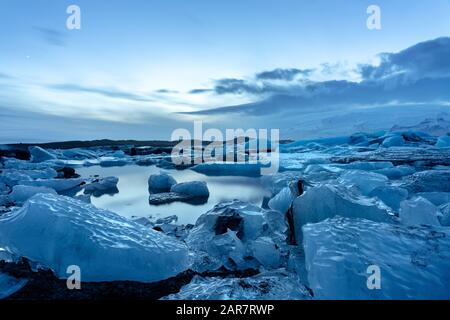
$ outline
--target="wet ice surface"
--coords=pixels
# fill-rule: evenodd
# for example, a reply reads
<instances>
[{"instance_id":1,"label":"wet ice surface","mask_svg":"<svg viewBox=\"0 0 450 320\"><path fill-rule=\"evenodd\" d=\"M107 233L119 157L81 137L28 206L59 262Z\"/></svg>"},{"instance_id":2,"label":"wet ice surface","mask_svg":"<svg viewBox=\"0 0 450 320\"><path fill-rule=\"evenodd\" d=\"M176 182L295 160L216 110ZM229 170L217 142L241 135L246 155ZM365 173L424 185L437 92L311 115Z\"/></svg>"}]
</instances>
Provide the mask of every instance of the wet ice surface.
<instances>
[{"instance_id":1,"label":"wet ice surface","mask_svg":"<svg viewBox=\"0 0 450 320\"><path fill-rule=\"evenodd\" d=\"M266 191L262 187L260 178L254 177L220 176L208 176L189 170L163 170L174 177L178 182L199 181L206 181L211 194L205 204L197 205L179 202L155 206L149 204L148 179L151 174L159 173L161 169L154 166L146 167L134 165L117 167L104 167L96 166L76 168L77 172L83 177L88 177L92 175L97 175L101 177L114 176L120 178L117 187L119 192L112 195L105 194L99 197L91 197L92 205L118 213L126 217L139 216L152 216L156 218L166 217L172 215L178 215L178 224L194 224L198 217L210 209L219 202L237 199L261 206Z\"/></svg>"}]
</instances>

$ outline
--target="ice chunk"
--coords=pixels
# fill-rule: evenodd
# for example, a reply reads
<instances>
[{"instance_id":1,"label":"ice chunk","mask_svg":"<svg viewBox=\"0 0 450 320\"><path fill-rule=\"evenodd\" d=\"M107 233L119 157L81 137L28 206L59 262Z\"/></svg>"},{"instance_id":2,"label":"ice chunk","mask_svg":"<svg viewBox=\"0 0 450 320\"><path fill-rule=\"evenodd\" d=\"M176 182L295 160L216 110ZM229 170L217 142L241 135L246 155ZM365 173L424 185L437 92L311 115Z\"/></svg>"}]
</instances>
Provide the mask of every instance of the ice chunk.
<instances>
[{"instance_id":1,"label":"ice chunk","mask_svg":"<svg viewBox=\"0 0 450 320\"><path fill-rule=\"evenodd\" d=\"M84 193L87 194L92 194L97 197L102 195L106 193L118 193L117 184L119 180L117 177L105 177L107 178L102 178L95 181L91 183L86 185L84 188Z\"/></svg>"},{"instance_id":2,"label":"ice chunk","mask_svg":"<svg viewBox=\"0 0 450 320\"><path fill-rule=\"evenodd\" d=\"M197 271L214 270L221 265L231 269L235 267L242 269L249 267L254 267L254 263L251 259L256 257L252 257L251 243L261 237L269 237L276 245L281 246L286 243L287 235L287 225L283 214L275 211L267 211L253 205L239 201L234 201L218 204L212 209L199 217L194 227L189 233L186 239L186 242L190 248L197 252L195 256L197 261L194 267ZM202 252L208 252L208 259L204 259Z\"/></svg>"},{"instance_id":3,"label":"ice chunk","mask_svg":"<svg viewBox=\"0 0 450 320\"><path fill-rule=\"evenodd\" d=\"M450 227L450 202L446 204L439 207L442 214L440 221L441 225L443 226Z\"/></svg>"},{"instance_id":4,"label":"ice chunk","mask_svg":"<svg viewBox=\"0 0 450 320\"><path fill-rule=\"evenodd\" d=\"M405 200L408 196L408 191L404 188L389 186L382 187L378 187L373 190L369 193L369 197L376 197L381 200L385 204L397 212L399 211L401 201Z\"/></svg>"},{"instance_id":5,"label":"ice chunk","mask_svg":"<svg viewBox=\"0 0 450 320\"><path fill-rule=\"evenodd\" d=\"M374 171L376 173L378 173L386 176L390 179L398 179L405 176L413 174L416 171L414 167L407 165L402 165L390 168L385 168Z\"/></svg>"},{"instance_id":6,"label":"ice chunk","mask_svg":"<svg viewBox=\"0 0 450 320\"><path fill-rule=\"evenodd\" d=\"M20 184L30 186L45 187L53 189L57 192L60 192L72 189L81 185L84 181L84 180L79 178L75 178L73 179L41 179L30 181L20 181Z\"/></svg>"},{"instance_id":7,"label":"ice chunk","mask_svg":"<svg viewBox=\"0 0 450 320\"><path fill-rule=\"evenodd\" d=\"M338 215L353 218L364 218L375 221L392 222L392 216L391 211L386 207L372 199L354 195L344 188L325 184L315 187L307 189L304 194L296 198L293 205L293 215L295 234L297 243L302 243L302 227L308 223L315 223Z\"/></svg>"},{"instance_id":8,"label":"ice chunk","mask_svg":"<svg viewBox=\"0 0 450 320\"><path fill-rule=\"evenodd\" d=\"M347 164L333 164L333 166L350 170L357 170L372 171L386 169L392 168L394 167L392 163L390 162L383 161L375 162L370 162L357 161Z\"/></svg>"},{"instance_id":9,"label":"ice chunk","mask_svg":"<svg viewBox=\"0 0 450 320\"><path fill-rule=\"evenodd\" d=\"M126 165L130 162L128 161L130 160L122 158L106 157L101 157L99 160L99 165L103 167L126 166L124 165Z\"/></svg>"},{"instance_id":10,"label":"ice chunk","mask_svg":"<svg viewBox=\"0 0 450 320\"><path fill-rule=\"evenodd\" d=\"M445 135L440 137L439 137L436 143L436 147L441 148L449 148L450 146L450 137L449 135Z\"/></svg>"},{"instance_id":11,"label":"ice chunk","mask_svg":"<svg viewBox=\"0 0 450 320\"><path fill-rule=\"evenodd\" d=\"M277 211L281 213L286 213L291 206L291 205L293 201L297 195L292 192L290 187L285 187L274 197L269 201L268 206L273 210Z\"/></svg>"},{"instance_id":12,"label":"ice chunk","mask_svg":"<svg viewBox=\"0 0 450 320\"><path fill-rule=\"evenodd\" d=\"M450 192L420 192L422 193L417 193L416 196L418 196L422 197L426 199L435 205L438 206L442 205L446 203L450 202Z\"/></svg>"},{"instance_id":13,"label":"ice chunk","mask_svg":"<svg viewBox=\"0 0 450 320\"><path fill-rule=\"evenodd\" d=\"M162 280L175 275L189 268L188 250L184 244L159 232L149 229L119 215L67 197L48 194L38 194L28 200L21 209L0 216L0 245L10 248L17 254L38 262L50 268L61 278L67 277L66 268L71 265L77 265L81 268L83 281L100 281L129 280L147 282Z\"/></svg>"},{"instance_id":14,"label":"ice chunk","mask_svg":"<svg viewBox=\"0 0 450 320\"><path fill-rule=\"evenodd\" d=\"M40 147L36 146L31 146L33 147L29 147L29 151L31 155L31 161L37 163L37 162L41 162L49 160L55 160L56 158L56 156L47 151Z\"/></svg>"},{"instance_id":15,"label":"ice chunk","mask_svg":"<svg viewBox=\"0 0 450 320\"><path fill-rule=\"evenodd\" d=\"M170 191L173 192L186 195L193 197L209 197L209 191L206 182L202 181L193 181L189 182L185 182L176 184L171 187Z\"/></svg>"},{"instance_id":16,"label":"ice chunk","mask_svg":"<svg viewBox=\"0 0 450 320\"><path fill-rule=\"evenodd\" d=\"M432 225L439 226L440 224L438 220L440 213L437 207L423 197L417 197L411 200L406 200L401 202L399 215L402 223L409 226L414 225Z\"/></svg>"},{"instance_id":17,"label":"ice chunk","mask_svg":"<svg viewBox=\"0 0 450 320\"><path fill-rule=\"evenodd\" d=\"M450 299L450 272L450 229L441 227L412 227L383 223L378 223L362 219L351 219L338 217L315 224L310 224L303 227L306 265L310 287L314 293L314 297L320 299ZM375 266L379 268L381 290L369 289L368 284L372 285L375 274L368 266Z\"/></svg>"},{"instance_id":18,"label":"ice chunk","mask_svg":"<svg viewBox=\"0 0 450 320\"><path fill-rule=\"evenodd\" d=\"M164 192L162 193L151 193L149 196L149 204L154 205L159 205L168 204L174 202L185 202L189 203L190 202L194 204L201 204L207 202L207 199L203 198L194 198L191 196L185 194L181 194L173 192Z\"/></svg>"},{"instance_id":19,"label":"ice chunk","mask_svg":"<svg viewBox=\"0 0 450 320\"><path fill-rule=\"evenodd\" d=\"M235 175L244 176L260 176L261 172L262 164L258 163L246 163L224 162L204 162L206 163L199 164L192 167L191 170L207 175L214 176L231 176Z\"/></svg>"},{"instance_id":20,"label":"ice chunk","mask_svg":"<svg viewBox=\"0 0 450 320\"><path fill-rule=\"evenodd\" d=\"M6 169L8 170L4 170L0 176L0 182L1 182L10 187L12 187L22 182L23 181L30 181L32 180L29 175L20 172L16 170L12 170Z\"/></svg>"},{"instance_id":21,"label":"ice chunk","mask_svg":"<svg viewBox=\"0 0 450 320\"><path fill-rule=\"evenodd\" d=\"M149 191L152 192L165 192L170 191L171 187L177 183L177 182L173 177L166 173L161 173L159 174L153 174L149 176L148 183Z\"/></svg>"},{"instance_id":22,"label":"ice chunk","mask_svg":"<svg viewBox=\"0 0 450 320\"><path fill-rule=\"evenodd\" d=\"M277 247L271 238L267 237L260 237L251 243L251 249L254 257L264 266L268 268L274 268L279 267L280 263L280 253Z\"/></svg>"},{"instance_id":23,"label":"ice chunk","mask_svg":"<svg viewBox=\"0 0 450 320\"><path fill-rule=\"evenodd\" d=\"M12 191L9 195L10 199L16 203L17 205L21 205L27 200L36 194L43 193L48 193L56 195L57 194L55 190L50 188L44 187L27 186L23 185L17 185L15 186L14 186Z\"/></svg>"},{"instance_id":24,"label":"ice chunk","mask_svg":"<svg viewBox=\"0 0 450 320\"><path fill-rule=\"evenodd\" d=\"M215 277L209 278L205 277L195 276L190 283L182 287L179 293L173 294L163 298L162 300L302 300L311 298L310 294L306 287L300 282L296 276L281 269L279 270L262 273L252 277L244 278L227 278Z\"/></svg>"},{"instance_id":25,"label":"ice chunk","mask_svg":"<svg viewBox=\"0 0 450 320\"><path fill-rule=\"evenodd\" d=\"M0 273L0 300L8 297L21 289L27 284L28 280L24 279L19 279L15 278L3 273Z\"/></svg>"},{"instance_id":26,"label":"ice chunk","mask_svg":"<svg viewBox=\"0 0 450 320\"><path fill-rule=\"evenodd\" d=\"M428 192L450 192L450 170L428 170L424 171L418 172L406 178L404 187L408 189L411 193Z\"/></svg>"},{"instance_id":27,"label":"ice chunk","mask_svg":"<svg viewBox=\"0 0 450 320\"><path fill-rule=\"evenodd\" d=\"M404 138L400 135L396 135L387 138L383 140L382 146L387 147L399 146L403 146L405 143L405 142Z\"/></svg>"},{"instance_id":28,"label":"ice chunk","mask_svg":"<svg viewBox=\"0 0 450 320\"><path fill-rule=\"evenodd\" d=\"M360 170L350 170L343 173L337 181L347 187L356 186L360 190L363 195L367 195L371 192L378 187L383 187L387 185L388 179L386 176L372 172L368 172Z\"/></svg>"}]
</instances>

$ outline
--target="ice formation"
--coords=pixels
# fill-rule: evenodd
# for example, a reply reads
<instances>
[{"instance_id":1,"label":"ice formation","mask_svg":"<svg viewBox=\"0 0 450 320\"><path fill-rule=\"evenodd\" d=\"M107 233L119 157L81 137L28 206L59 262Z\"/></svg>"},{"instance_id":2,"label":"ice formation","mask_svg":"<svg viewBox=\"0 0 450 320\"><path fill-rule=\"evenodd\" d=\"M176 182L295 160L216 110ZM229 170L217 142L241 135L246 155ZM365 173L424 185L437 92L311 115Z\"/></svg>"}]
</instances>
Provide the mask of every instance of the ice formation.
<instances>
[{"instance_id":1,"label":"ice formation","mask_svg":"<svg viewBox=\"0 0 450 320\"><path fill-rule=\"evenodd\" d=\"M170 189L170 191L175 193L187 195L193 197L208 197L209 195L209 191L206 182L202 181L191 181L189 182L184 182L172 185Z\"/></svg>"},{"instance_id":2,"label":"ice formation","mask_svg":"<svg viewBox=\"0 0 450 320\"><path fill-rule=\"evenodd\" d=\"M18 205L21 205L27 200L36 194L43 193L49 193L55 195L57 194L55 190L50 188L44 187L27 186L23 185L17 185L13 187L12 191L9 195L9 198Z\"/></svg>"},{"instance_id":3,"label":"ice formation","mask_svg":"<svg viewBox=\"0 0 450 320\"><path fill-rule=\"evenodd\" d=\"M161 173L159 174L153 174L149 176L148 183L149 191L152 192L165 192L170 191L171 187L177 183L177 182L173 177L166 173Z\"/></svg>"},{"instance_id":4,"label":"ice formation","mask_svg":"<svg viewBox=\"0 0 450 320\"><path fill-rule=\"evenodd\" d=\"M344 188L325 184L313 188L309 188L305 193L297 198L293 204L293 218L297 243L302 243L302 227L308 223L315 223L338 215L351 218L365 218L375 221L392 222L392 216L387 207L383 206L369 198L367 198L353 194Z\"/></svg>"},{"instance_id":5,"label":"ice formation","mask_svg":"<svg viewBox=\"0 0 450 320\"><path fill-rule=\"evenodd\" d=\"M438 216L441 214L437 207L423 197L417 197L410 200L401 201L400 208L399 216L402 223L409 226L414 225L430 225L439 226Z\"/></svg>"},{"instance_id":6,"label":"ice formation","mask_svg":"<svg viewBox=\"0 0 450 320\"><path fill-rule=\"evenodd\" d=\"M450 258L450 229L441 227L410 227L370 221L363 219L352 219L336 217L314 224L309 224L303 227L305 255L309 284L314 293L314 297L320 299L450 299ZM379 287L376 279L378 270L380 278Z\"/></svg>"},{"instance_id":7,"label":"ice formation","mask_svg":"<svg viewBox=\"0 0 450 320\"><path fill-rule=\"evenodd\" d=\"M0 244L13 250L13 252L49 267L61 278L67 277L67 268L72 265L76 265L81 268L84 281L97 281L130 280L146 282L150 282L168 278L175 275L189 267L188 250L184 244L159 232L149 229L130 220L108 211L96 208L89 204L67 197L48 194L38 194L28 200L22 208L0 216Z\"/></svg>"},{"instance_id":8,"label":"ice formation","mask_svg":"<svg viewBox=\"0 0 450 320\"><path fill-rule=\"evenodd\" d=\"M180 292L163 298L163 300L299 300L310 299L311 295L304 285L293 275L281 269L275 271L262 273L253 277L245 278L225 278L215 277L209 278L197 276L188 284L181 288Z\"/></svg>"}]
</instances>

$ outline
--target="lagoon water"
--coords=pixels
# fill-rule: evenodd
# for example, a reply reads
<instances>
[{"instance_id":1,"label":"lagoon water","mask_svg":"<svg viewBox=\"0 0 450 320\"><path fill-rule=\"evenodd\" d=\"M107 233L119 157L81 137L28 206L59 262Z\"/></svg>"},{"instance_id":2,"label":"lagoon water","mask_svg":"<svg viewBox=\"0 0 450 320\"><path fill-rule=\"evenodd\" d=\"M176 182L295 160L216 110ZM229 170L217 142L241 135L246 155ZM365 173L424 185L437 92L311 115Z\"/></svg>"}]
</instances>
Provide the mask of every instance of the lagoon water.
<instances>
[{"instance_id":1,"label":"lagoon water","mask_svg":"<svg viewBox=\"0 0 450 320\"><path fill-rule=\"evenodd\" d=\"M196 205L179 202L157 206L148 204L148 177L152 174L158 173L162 170L153 165L148 167L133 165L119 167L104 167L96 166L77 168L77 173L84 177L96 175L102 177L115 176L119 178L118 188L119 192L111 195L106 194L99 197L91 197L92 204L98 207L112 211L127 217L138 216L151 216L157 218L165 217L171 215L178 215L178 224L194 224L198 217L210 209L219 202L237 199L261 205L266 193L261 184L260 178L256 177L224 176L208 176L189 170L163 170L171 175L179 182L184 182L197 180L206 181L210 192L210 196L206 204Z\"/></svg>"}]
</instances>

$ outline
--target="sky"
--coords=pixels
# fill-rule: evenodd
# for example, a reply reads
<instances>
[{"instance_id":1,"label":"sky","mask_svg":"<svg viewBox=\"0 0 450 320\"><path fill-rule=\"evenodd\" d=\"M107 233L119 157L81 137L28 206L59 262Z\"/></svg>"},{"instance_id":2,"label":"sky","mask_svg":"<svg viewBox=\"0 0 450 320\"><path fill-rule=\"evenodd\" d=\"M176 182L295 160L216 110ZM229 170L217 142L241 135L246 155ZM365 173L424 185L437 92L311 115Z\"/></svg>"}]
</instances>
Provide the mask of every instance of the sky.
<instances>
[{"instance_id":1,"label":"sky","mask_svg":"<svg viewBox=\"0 0 450 320\"><path fill-rule=\"evenodd\" d=\"M0 142L32 142L103 138L169 139L172 129L191 126L194 119L222 128L233 126L280 127L282 136L296 138L323 134L324 120L358 110L396 105L430 106L422 116L446 111L449 105L447 73L450 63L447 58L450 32L450 0L418 1L394 0L244 0L211 1L197 0L70 0L0 0L0 122ZM381 10L381 30L369 30L366 25L368 5L377 4ZM66 28L67 7L73 4L81 9L81 30L70 30ZM324 111L321 115L312 115L311 109ZM307 126L307 131L288 129ZM388 96L383 100L373 98L381 95ZM431 94L417 95L425 90Z\"/></svg>"}]
</instances>

